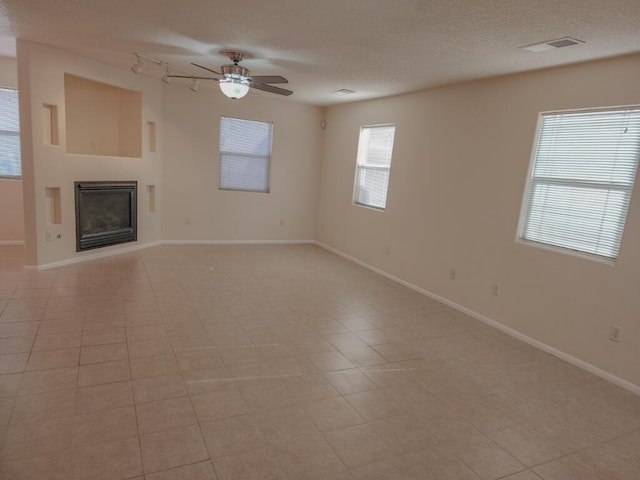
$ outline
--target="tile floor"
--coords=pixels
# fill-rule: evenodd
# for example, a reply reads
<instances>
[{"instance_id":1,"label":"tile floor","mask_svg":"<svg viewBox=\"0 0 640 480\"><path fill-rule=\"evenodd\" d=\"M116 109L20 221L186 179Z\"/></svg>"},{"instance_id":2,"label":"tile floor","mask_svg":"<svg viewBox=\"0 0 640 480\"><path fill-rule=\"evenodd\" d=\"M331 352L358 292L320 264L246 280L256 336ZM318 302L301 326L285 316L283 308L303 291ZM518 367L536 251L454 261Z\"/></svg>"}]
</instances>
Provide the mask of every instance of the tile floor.
<instances>
[{"instance_id":1,"label":"tile floor","mask_svg":"<svg viewBox=\"0 0 640 480\"><path fill-rule=\"evenodd\" d=\"M418 294L313 246L165 246L43 272L23 271L22 247L0 247L0 479L206 480L275 479L301 480L448 479L571 480L640 479L640 398Z\"/></svg>"}]
</instances>

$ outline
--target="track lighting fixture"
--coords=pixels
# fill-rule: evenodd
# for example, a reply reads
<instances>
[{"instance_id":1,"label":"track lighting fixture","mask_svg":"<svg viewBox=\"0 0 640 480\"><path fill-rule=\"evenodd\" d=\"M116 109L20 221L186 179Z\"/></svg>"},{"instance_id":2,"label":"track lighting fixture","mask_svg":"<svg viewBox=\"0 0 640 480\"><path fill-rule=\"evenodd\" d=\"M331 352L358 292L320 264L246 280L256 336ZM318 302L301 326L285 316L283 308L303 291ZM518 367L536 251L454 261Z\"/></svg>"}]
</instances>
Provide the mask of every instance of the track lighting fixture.
<instances>
[{"instance_id":1,"label":"track lighting fixture","mask_svg":"<svg viewBox=\"0 0 640 480\"><path fill-rule=\"evenodd\" d=\"M188 72L183 71L164 61L159 60L145 55L138 52L134 53L138 62L131 66L131 70L137 74L141 74L142 70L145 65L145 60L149 63L157 65L161 68L165 69L165 74L161 77L163 82L170 83L172 77L176 77L171 72L178 72L187 75L190 79L193 75Z\"/></svg>"}]
</instances>

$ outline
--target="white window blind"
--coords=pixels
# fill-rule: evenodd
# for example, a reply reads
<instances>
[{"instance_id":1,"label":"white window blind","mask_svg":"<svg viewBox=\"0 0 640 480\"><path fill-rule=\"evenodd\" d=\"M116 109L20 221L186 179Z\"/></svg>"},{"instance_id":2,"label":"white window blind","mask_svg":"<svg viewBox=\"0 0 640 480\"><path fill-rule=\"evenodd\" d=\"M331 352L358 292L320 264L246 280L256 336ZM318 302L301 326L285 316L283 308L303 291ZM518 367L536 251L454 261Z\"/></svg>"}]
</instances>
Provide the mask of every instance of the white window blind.
<instances>
[{"instance_id":1,"label":"white window blind","mask_svg":"<svg viewBox=\"0 0 640 480\"><path fill-rule=\"evenodd\" d=\"M545 113L541 115L536 146L527 191L524 200L521 239L613 259L617 258L620 246L640 155L640 107L603 110Z\"/></svg>"},{"instance_id":2,"label":"white window blind","mask_svg":"<svg viewBox=\"0 0 640 480\"><path fill-rule=\"evenodd\" d=\"M220 142L220 160L219 189L264 192L269 192L269 167L271 152L272 124L270 123L225 117L221 117Z\"/></svg>"},{"instance_id":3,"label":"white window blind","mask_svg":"<svg viewBox=\"0 0 640 480\"><path fill-rule=\"evenodd\" d=\"M395 125L384 125L380 126L361 127L357 158L356 177L353 202L375 208L384 209L386 204L395 131Z\"/></svg>"},{"instance_id":4,"label":"white window blind","mask_svg":"<svg viewBox=\"0 0 640 480\"><path fill-rule=\"evenodd\" d=\"M21 177L21 171L20 142L19 123L18 100L18 92L15 90L0 88L0 177Z\"/></svg>"}]
</instances>

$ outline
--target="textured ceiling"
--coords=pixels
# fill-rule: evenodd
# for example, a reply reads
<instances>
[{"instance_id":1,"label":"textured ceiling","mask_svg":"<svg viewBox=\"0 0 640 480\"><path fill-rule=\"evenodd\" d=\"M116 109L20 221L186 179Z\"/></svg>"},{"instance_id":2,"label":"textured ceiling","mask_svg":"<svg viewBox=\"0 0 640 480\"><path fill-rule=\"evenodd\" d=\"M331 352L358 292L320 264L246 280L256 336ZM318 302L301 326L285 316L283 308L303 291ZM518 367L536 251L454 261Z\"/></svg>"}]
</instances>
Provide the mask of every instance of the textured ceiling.
<instances>
[{"instance_id":1,"label":"textured ceiling","mask_svg":"<svg viewBox=\"0 0 640 480\"><path fill-rule=\"evenodd\" d=\"M445 84L626 54L640 51L640 2L636 0L404 0L247 0L241 1L217 0L0 0L0 55L15 56L15 38L29 39L126 68L136 62L133 52L137 51L195 74L202 74L189 62L196 62L216 69L228 61L222 52L231 49L247 52L243 65L256 75L282 75L290 80L289 88L295 92L289 99L301 102L324 105L397 94ZM566 36L584 40L585 44L539 53L531 53L517 47ZM340 97L330 93L339 89L355 90L355 94ZM148 68L144 73L160 77L161 70Z\"/></svg>"}]
</instances>

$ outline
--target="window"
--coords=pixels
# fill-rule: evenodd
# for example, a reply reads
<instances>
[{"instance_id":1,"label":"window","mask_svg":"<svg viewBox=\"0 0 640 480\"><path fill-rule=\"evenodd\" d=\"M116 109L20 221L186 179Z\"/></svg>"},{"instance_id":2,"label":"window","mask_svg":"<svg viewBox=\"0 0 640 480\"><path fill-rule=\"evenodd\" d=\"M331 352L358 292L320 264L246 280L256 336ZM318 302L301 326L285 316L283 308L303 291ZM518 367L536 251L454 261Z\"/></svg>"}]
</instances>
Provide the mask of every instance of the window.
<instances>
[{"instance_id":1,"label":"window","mask_svg":"<svg viewBox=\"0 0 640 480\"><path fill-rule=\"evenodd\" d=\"M269 192L269 167L271 152L272 124L270 123L225 117L221 117L220 142L220 165L219 188L226 190L236 190L258 192Z\"/></svg>"},{"instance_id":2,"label":"window","mask_svg":"<svg viewBox=\"0 0 640 480\"><path fill-rule=\"evenodd\" d=\"M530 175L523 203L520 239L613 259L617 259L640 154L640 107L601 110L543 113L539 119L538 134L533 156Z\"/></svg>"},{"instance_id":3,"label":"window","mask_svg":"<svg viewBox=\"0 0 640 480\"><path fill-rule=\"evenodd\" d=\"M18 98L18 94L16 90L6 89L0 88L0 177L21 177L21 171L20 142L19 125Z\"/></svg>"},{"instance_id":4,"label":"window","mask_svg":"<svg viewBox=\"0 0 640 480\"><path fill-rule=\"evenodd\" d=\"M356 174L354 193L354 203L380 209L385 209L386 203L395 130L395 125L382 125L380 126L370 126L361 128L358 148Z\"/></svg>"}]
</instances>

